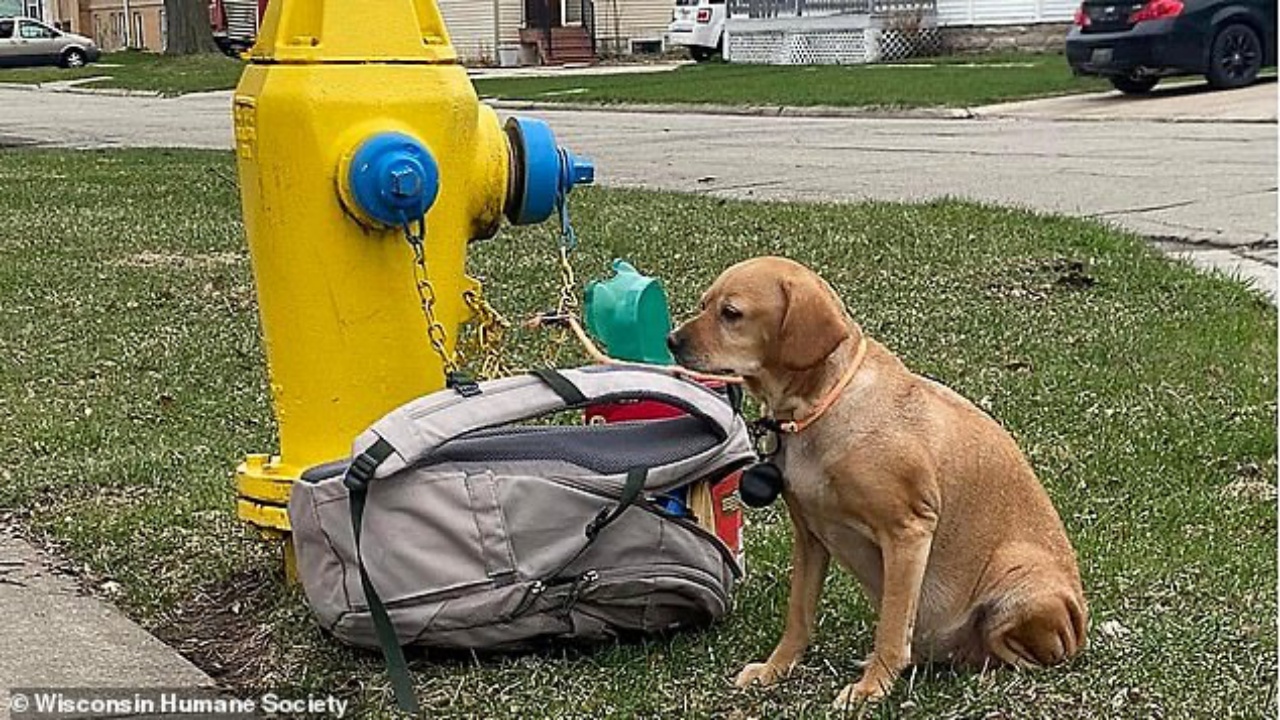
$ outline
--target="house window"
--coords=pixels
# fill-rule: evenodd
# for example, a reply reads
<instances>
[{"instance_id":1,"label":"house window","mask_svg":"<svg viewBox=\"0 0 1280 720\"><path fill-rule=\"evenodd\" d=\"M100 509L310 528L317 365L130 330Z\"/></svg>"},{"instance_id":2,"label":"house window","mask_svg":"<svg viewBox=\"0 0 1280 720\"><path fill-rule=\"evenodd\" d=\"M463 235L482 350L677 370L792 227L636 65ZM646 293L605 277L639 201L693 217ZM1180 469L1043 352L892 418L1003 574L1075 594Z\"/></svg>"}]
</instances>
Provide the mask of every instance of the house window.
<instances>
[{"instance_id":1,"label":"house window","mask_svg":"<svg viewBox=\"0 0 1280 720\"><path fill-rule=\"evenodd\" d=\"M131 46L140 49L145 49L146 45L144 33L143 13L135 11L133 14L132 32L130 36Z\"/></svg>"},{"instance_id":2,"label":"house window","mask_svg":"<svg viewBox=\"0 0 1280 720\"><path fill-rule=\"evenodd\" d=\"M562 15L564 25L581 25L583 20L582 13L582 4L581 0L561 0L562 4Z\"/></svg>"},{"instance_id":3,"label":"house window","mask_svg":"<svg viewBox=\"0 0 1280 720\"><path fill-rule=\"evenodd\" d=\"M168 31L165 11L162 7L159 11L160 43L160 50L163 51L167 50L167 39Z\"/></svg>"},{"instance_id":4,"label":"house window","mask_svg":"<svg viewBox=\"0 0 1280 720\"><path fill-rule=\"evenodd\" d=\"M43 15L42 9L41 0L26 0L24 12L25 16L34 19L41 19Z\"/></svg>"},{"instance_id":5,"label":"house window","mask_svg":"<svg viewBox=\"0 0 1280 720\"><path fill-rule=\"evenodd\" d=\"M113 40L112 46L117 47L127 46L127 35L126 20L123 13L111 13L110 15Z\"/></svg>"}]
</instances>

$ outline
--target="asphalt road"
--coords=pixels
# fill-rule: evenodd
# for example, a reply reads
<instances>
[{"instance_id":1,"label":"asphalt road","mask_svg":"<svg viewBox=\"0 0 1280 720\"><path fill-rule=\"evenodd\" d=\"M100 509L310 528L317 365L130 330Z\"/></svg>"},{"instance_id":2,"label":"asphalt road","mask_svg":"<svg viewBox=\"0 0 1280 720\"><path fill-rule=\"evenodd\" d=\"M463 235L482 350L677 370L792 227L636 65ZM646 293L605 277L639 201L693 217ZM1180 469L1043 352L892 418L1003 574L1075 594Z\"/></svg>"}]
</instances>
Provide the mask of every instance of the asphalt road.
<instances>
[{"instance_id":1,"label":"asphalt road","mask_svg":"<svg viewBox=\"0 0 1280 720\"><path fill-rule=\"evenodd\" d=\"M1021 104L1006 118L988 108L980 120L757 117L688 114L540 111L527 113L547 118L563 142L595 160L601 184L653 187L724 196L787 200L920 200L948 196L1103 219L1163 242L1165 248L1191 253L1215 247L1197 259L1251 277L1275 295L1275 244L1277 233L1277 134L1274 122L1161 122L1158 100L1143 100L1136 118L1079 121ZM26 91L0 88L0 146L28 144L80 147L125 146L176 146L228 148L232 145L228 93L161 99ZM1241 93L1192 93L1201 108L1223 106L1222 117L1233 118L1232 102L1252 114L1264 92L1274 108L1275 82ZM1188 93L1180 90L1162 102L1187 105Z\"/></svg>"}]
</instances>

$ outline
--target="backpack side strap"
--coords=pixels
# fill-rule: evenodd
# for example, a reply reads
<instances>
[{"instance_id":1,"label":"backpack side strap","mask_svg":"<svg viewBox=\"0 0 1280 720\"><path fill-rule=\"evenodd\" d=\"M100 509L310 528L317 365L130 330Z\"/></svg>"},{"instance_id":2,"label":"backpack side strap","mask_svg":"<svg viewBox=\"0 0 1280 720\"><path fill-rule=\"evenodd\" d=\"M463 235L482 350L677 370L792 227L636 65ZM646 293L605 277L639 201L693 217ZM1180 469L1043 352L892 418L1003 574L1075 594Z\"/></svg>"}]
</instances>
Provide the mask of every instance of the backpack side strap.
<instances>
[{"instance_id":1,"label":"backpack side strap","mask_svg":"<svg viewBox=\"0 0 1280 720\"><path fill-rule=\"evenodd\" d=\"M528 372L547 385L569 407L574 407L588 404L588 399L581 389L557 370L552 368L538 368Z\"/></svg>"},{"instance_id":2,"label":"backpack side strap","mask_svg":"<svg viewBox=\"0 0 1280 720\"><path fill-rule=\"evenodd\" d=\"M387 667L397 704L402 711L417 715L420 711L405 657L387 610L366 572L361 553L361 533L369 483L375 476L378 466L394 453L394 449L390 443L380 439L352 461L342 481L349 494L349 501L356 555L362 588Z\"/></svg>"}]
</instances>

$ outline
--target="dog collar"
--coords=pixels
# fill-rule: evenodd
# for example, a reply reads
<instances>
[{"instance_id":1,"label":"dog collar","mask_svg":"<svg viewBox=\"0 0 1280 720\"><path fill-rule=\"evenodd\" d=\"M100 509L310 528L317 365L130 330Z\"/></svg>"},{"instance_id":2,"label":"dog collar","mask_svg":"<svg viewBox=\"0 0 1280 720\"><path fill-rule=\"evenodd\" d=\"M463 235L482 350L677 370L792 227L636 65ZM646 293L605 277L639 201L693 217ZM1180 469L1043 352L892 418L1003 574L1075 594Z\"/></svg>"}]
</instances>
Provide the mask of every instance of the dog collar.
<instances>
[{"instance_id":1,"label":"dog collar","mask_svg":"<svg viewBox=\"0 0 1280 720\"><path fill-rule=\"evenodd\" d=\"M777 433L788 434L796 434L801 432L818 420L826 413L853 379L860 367L865 357L867 348L867 340L864 335L860 341L855 357L849 367L839 381L821 400L811 413L802 418L788 421L779 421L773 418L762 418L758 423L764 428Z\"/></svg>"}]
</instances>

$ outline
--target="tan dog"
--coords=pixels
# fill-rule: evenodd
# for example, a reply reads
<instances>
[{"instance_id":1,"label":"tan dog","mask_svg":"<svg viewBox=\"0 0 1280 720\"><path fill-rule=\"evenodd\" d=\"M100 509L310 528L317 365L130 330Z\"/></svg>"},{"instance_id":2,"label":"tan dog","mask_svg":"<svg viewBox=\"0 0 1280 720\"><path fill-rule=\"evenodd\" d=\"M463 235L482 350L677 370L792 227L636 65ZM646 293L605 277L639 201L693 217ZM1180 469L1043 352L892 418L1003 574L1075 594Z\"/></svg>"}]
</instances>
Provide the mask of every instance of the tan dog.
<instances>
[{"instance_id":1,"label":"tan dog","mask_svg":"<svg viewBox=\"0 0 1280 720\"><path fill-rule=\"evenodd\" d=\"M1026 667L1056 664L1075 655L1085 644L1087 611L1073 549L1052 503L1010 435L979 408L942 385L912 373L885 347L865 337L830 286L806 267L782 258L759 258L728 268L703 296L699 313L672 333L669 342L678 362L699 370L738 373L776 419L813 423L782 438L777 462L787 480L783 494L794 531L790 593L785 632L766 662L748 664L737 676L736 685L771 684L789 673L810 642L818 601L831 557L856 576L878 613L873 650L860 680L842 689L836 707L885 696L905 666L938 660L978 666L991 660ZM821 412L828 395L834 402Z\"/></svg>"}]
</instances>

